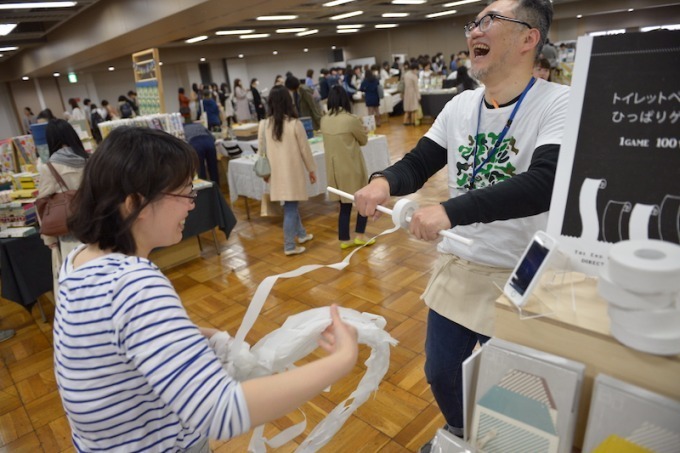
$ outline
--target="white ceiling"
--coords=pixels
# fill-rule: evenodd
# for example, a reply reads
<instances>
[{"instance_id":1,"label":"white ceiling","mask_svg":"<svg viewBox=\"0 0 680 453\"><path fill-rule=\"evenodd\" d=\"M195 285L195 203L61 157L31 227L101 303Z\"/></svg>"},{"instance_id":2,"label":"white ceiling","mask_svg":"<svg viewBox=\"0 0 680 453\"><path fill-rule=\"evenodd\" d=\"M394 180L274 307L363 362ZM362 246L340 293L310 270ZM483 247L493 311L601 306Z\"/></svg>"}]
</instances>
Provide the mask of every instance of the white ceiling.
<instances>
[{"instance_id":1,"label":"white ceiling","mask_svg":"<svg viewBox=\"0 0 680 453\"><path fill-rule=\"evenodd\" d=\"M358 0L338 6L323 7L324 0L80 0L75 8L28 10L0 10L0 23L17 23L15 30L7 36L0 37L0 47L18 46L19 50L12 52L0 52L0 74L3 79L17 78L21 75L47 75L59 63L78 69L118 58L149 47L178 47L189 46L183 40L200 35L208 35L208 39L192 46L236 43L240 40L238 36L216 36L215 31L229 29L253 29L257 33L269 33L270 37L262 40L296 39L294 34L277 34L276 29L294 27L320 30L314 37L337 36L337 24L364 24L357 34L373 31L376 24L395 23L403 26L450 18L427 19L426 14L452 9L459 11L454 17L474 15L484 7L484 1L447 8L443 6L456 0L431 0L419 5L396 5L387 0ZM554 0L555 18L573 17L577 14L591 15L616 13L632 8L660 8L677 7L680 3L667 0ZM295 20L266 22L256 20L256 16L265 15L291 14L298 16ZM342 20L330 20L331 16L357 10L363 11L362 15ZM393 12L409 13L405 18L384 18L381 14ZM0 4L16 2L20 0L0 0Z\"/></svg>"}]
</instances>

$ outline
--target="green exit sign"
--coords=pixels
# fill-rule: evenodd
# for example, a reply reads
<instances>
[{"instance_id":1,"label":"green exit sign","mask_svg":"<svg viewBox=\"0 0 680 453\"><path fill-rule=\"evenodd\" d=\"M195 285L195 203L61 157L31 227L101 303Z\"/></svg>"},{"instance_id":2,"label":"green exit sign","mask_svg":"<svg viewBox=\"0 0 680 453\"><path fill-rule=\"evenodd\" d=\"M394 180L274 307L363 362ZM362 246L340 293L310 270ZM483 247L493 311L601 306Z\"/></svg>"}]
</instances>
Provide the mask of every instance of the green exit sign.
<instances>
[{"instance_id":1,"label":"green exit sign","mask_svg":"<svg viewBox=\"0 0 680 453\"><path fill-rule=\"evenodd\" d=\"M71 83L77 83L78 81L77 75L75 73L71 72L72 73L68 73L68 81Z\"/></svg>"}]
</instances>

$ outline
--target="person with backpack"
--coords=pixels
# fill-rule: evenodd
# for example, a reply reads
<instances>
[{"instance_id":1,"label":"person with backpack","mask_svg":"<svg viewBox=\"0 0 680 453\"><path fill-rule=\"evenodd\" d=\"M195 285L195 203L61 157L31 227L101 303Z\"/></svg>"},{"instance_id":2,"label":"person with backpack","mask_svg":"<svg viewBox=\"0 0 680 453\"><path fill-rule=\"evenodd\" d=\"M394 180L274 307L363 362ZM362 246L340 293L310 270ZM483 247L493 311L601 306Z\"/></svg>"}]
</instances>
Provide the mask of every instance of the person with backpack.
<instances>
[{"instance_id":1,"label":"person with backpack","mask_svg":"<svg viewBox=\"0 0 680 453\"><path fill-rule=\"evenodd\" d=\"M104 122L104 119L101 114L95 103L90 103L90 124L92 135L95 139L97 143L101 143L102 139L101 133L98 126L99 123Z\"/></svg>"},{"instance_id":2,"label":"person with backpack","mask_svg":"<svg viewBox=\"0 0 680 453\"><path fill-rule=\"evenodd\" d=\"M118 109L120 113L120 118L133 118L135 115L134 110L131 103L129 99L122 95L120 95L118 99Z\"/></svg>"}]
</instances>

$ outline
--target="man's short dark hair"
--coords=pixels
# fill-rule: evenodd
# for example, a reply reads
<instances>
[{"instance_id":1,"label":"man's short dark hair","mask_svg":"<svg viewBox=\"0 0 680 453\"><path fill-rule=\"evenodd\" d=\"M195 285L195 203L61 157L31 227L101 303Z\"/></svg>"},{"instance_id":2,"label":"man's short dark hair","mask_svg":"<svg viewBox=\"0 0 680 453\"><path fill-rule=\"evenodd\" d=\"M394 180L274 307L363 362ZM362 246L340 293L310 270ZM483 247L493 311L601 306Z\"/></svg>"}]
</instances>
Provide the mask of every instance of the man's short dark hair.
<instances>
[{"instance_id":1,"label":"man's short dark hair","mask_svg":"<svg viewBox=\"0 0 680 453\"><path fill-rule=\"evenodd\" d=\"M548 39L548 33L551 25L553 14L553 8L550 0L517 0L517 5L514 10L516 17L528 23L533 27L539 30L540 34L540 41L536 47L536 56L540 53L544 44Z\"/></svg>"}]
</instances>

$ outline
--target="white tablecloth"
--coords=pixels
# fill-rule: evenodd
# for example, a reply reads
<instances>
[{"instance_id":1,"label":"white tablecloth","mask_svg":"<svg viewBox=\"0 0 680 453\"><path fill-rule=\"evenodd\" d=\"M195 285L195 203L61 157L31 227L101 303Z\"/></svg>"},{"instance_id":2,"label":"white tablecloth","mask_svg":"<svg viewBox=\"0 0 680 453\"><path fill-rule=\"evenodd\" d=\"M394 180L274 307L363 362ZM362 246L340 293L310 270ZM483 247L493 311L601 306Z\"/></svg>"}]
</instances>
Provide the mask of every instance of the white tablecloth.
<instances>
[{"instance_id":1,"label":"white tablecloth","mask_svg":"<svg viewBox=\"0 0 680 453\"><path fill-rule=\"evenodd\" d=\"M401 96L398 92L393 95L385 92L383 99L380 100L380 105L379 110L380 114L387 114L392 113L395 105L401 101ZM362 117L368 115L368 111L364 101L362 100L358 102L353 102L352 107L352 113L357 116Z\"/></svg>"},{"instance_id":2,"label":"white tablecloth","mask_svg":"<svg viewBox=\"0 0 680 453\"><path fill-rule=\"evenodd\" d=\"M268 186L263 179L256 176L253 170L254 163L257 157L253 153L229 161L227 176L231 202L235 201L241 196L261 200L263 193L268 192ZM362 147L363 154L369 174L382 170L390 165L390 157L387 145L387 141L384 135L370 136L366 146ZM318 142L310 145L317 165L317 182L313 185L307 182L308 195L311 197L326 193L327 179L324 156L323 142Z\"/></svg>"}]
</instances>

